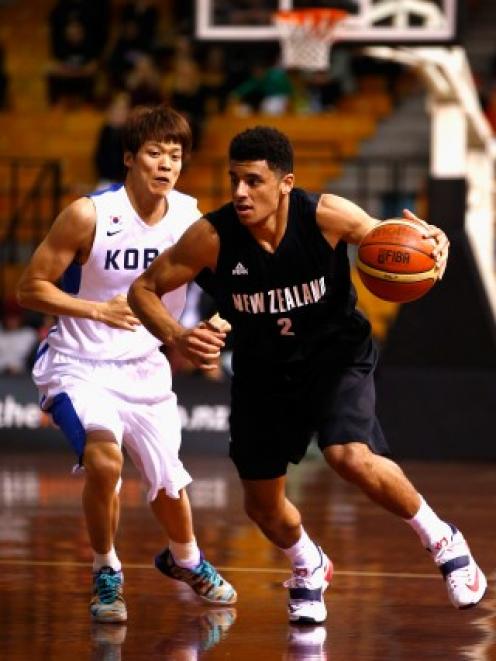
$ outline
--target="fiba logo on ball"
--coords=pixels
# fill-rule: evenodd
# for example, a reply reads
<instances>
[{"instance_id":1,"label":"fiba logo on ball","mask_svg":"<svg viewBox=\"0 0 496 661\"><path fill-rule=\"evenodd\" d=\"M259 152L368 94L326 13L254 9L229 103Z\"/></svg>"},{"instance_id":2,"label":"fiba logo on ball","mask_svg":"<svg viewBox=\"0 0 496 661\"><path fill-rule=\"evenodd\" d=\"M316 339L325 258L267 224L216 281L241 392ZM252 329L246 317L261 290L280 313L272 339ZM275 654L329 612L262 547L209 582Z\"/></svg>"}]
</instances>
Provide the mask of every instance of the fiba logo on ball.
<instances>
[{"instance_id":1,"label":"fiba logo on ball","mask_svg":"<svg viewBox=\"0 0 496 661\"><path fill-rule=\"evenodd\" d=\"M378 264L397 263L408 264L410 260L410 256L408 252L401 251L395 250L388 250L380 249L378 255Z\"/></svg>"},{"instance_id":2,"label":"fiba logo on ball","mask_svg":"<svg viewBox=\"0 0 496 661\"><path fill-rule=\"evenodd\" d=\"M392 219L381 223L367 234L359 245L356 264L358 273L365 287L373 294L384 300L400 303L408 302L420 298L432 288L438 279L438 271L433 254L433 242L423 235L422 225L401 219Z\"/></svg>"}]
</instances>

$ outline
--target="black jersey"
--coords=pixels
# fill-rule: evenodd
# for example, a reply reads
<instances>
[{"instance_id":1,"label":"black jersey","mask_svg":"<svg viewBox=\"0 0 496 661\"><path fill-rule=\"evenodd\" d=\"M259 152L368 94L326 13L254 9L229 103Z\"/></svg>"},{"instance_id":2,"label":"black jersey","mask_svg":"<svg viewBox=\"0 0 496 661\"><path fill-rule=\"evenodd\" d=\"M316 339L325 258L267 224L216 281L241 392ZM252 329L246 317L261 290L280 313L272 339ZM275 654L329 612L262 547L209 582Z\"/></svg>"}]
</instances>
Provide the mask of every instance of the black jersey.
<instances>
[{"instance_id":1,"label":"black jersey","mask_svg":"<svg viewBox=\"0 0 496 661\"><path fill-rule=\"evenodd\" d=\"M206 215L220 236L220 250L215 274L205 270L197 280L215 299L220 315L231 323L235 373L237 368L259 370L266 366L304 360L319 356L323 352L349 363L358 348L370 335L370 324L356 309L356 294L350 278L350 271L346 243L340 242L334 250L324 238L317 224L316 213L317 200L301 189L293 189L290 194L287 228L284 236L274 253L267 252L240 222L232 202Z\"/></svg>"}]
</instances>

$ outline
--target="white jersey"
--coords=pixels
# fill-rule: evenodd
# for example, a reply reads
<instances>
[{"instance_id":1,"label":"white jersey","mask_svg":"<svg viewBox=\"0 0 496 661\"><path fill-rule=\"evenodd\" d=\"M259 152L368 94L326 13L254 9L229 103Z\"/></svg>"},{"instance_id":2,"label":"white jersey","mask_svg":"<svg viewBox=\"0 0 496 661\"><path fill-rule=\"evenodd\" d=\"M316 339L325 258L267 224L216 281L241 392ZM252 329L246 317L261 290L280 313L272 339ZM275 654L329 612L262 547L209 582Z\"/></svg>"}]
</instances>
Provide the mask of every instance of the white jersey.
<instances>
[{"instance_id":1,"label":"white jersey","mask_svg":"<svg viewBox=\"0 0 496 661\"><path fill-rule=\"evenodd\" d=\"M88 259L84 265L73 263L65 273L62 282L63 289L79 298L94 301L106 301L119 294L126 295L131 284L161 252L175 243L190 225L201 217L196 199L173 190L167 195L168 209L166 215L157 223L150 226L141 219L131 204L124 186L119 185L90 196L96 208L96 230L93 245ZM160 341L140 325L133 331L112 328L103 322L61 315L54 330L47 336L48 343L58 352L84 359L112 361L131 360L149 355L160 346ZM186 285L164 295L162 299L173 316L178 319L183 311L186 295Z\"/></svg>"}]
</instances>

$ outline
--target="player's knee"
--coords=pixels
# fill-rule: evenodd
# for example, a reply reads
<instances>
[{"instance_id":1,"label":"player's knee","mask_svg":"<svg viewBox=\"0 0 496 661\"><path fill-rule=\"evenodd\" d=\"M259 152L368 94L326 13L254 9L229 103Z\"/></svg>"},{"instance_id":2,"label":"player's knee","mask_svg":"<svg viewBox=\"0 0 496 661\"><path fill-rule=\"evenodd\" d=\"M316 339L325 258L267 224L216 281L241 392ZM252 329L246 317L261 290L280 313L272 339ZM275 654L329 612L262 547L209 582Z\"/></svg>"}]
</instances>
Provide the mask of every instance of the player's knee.
<instances>
[{"instance_id":1,"label":"player's knee","mask_svg":"<svg viewBox=\"0 0 496 661\"><path fill-rule=\"evenodd\" d=\"M372 454L368 446L362 443L350 443L345 445L333 446L326 449L324 454L329 465L342 477L347 480L352 481L360 479L363 474L370 470Z\"/></svg>"},{"instance_id":2,"label":"player's knee","mask_svg":"<svg viewBox=\"0 0 496 661\"><path fill-rule=\"evenodd\" d=\"M116 443L90 443L85 447L84 458L84 465L87 477L86 478L104 488L114 489L120 477L122 469L123 461L122 453L119 447Z\"/></svg>"}]
</instances>

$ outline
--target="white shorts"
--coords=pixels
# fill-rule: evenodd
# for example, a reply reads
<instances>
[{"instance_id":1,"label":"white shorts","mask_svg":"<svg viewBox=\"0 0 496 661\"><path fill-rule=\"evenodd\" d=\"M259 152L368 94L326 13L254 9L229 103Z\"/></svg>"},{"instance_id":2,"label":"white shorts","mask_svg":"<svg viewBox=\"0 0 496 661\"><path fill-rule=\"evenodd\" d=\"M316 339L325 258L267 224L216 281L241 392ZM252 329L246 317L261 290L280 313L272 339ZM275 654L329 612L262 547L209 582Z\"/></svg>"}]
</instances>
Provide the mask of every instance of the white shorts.
<instances>
[{"instance_id":1,"label":"white shorts","mask_svg":"<svg viewBox=\"0 0 496 661\"><path fill-rule=\"evenodd\" d=\"M33 379L39 391L41 408L52 415L55 423L60 427L78 455L83 455L86 433L93 430L103 429L111 432L120 446L124 446L147 486L147 500L153 501L162 487L170 497L179 498L179 491L193 480L178 457L181 439L181 427L176 397L171 388L171 371L165 356L158 351L145 358L128 361L97 361L80 359L57 352L44 342L40 347L33 370Z\"/></svg>"}]
</instances>

